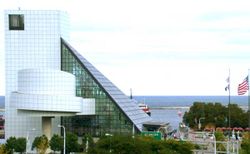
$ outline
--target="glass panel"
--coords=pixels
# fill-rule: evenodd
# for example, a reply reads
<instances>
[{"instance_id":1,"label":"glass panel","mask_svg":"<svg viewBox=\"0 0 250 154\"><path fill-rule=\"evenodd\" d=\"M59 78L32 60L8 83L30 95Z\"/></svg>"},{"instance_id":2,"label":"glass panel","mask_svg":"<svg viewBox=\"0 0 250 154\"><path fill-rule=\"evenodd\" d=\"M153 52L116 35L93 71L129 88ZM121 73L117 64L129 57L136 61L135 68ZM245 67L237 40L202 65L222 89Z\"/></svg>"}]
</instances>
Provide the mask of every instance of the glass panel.
<instances>
[{"instance_id":1,"label":"glass panel","mask_svg":"<svg viewBox=\"0 0 250 154\"><path fill-rule=\"evenodd\" d=\"M9 30L24 30L24 15L23 15L11 14L13 15L9 15Z\"/></svg>"},{"instance_id":2,"label":"glass panel","mask_svg":"<svg viewBox=\"0 0 250 154\"><path fill-rule=\"evenodd\" d=\"M76 78L76 95L80 97L87 98L95 98L96 106L96 115L92 116L85 116L63 117L61 122L66 126L68 130L75 132L80 136L90 132L94 136L101 136L107 133L117 134L132 133L132 128L133 124L132 123L116 104L109 96L106 90L103 89L93 76L89 72L80 60L76 58L72 51L68 48L66 44L62 43L61 48L62 52L61 61L61 70L74 74ZM97 72L93 74L101 74ZM115 87L114 90L118 90ZM91 69L94 71L96 69Z\"/></svg>"}]
</instances>

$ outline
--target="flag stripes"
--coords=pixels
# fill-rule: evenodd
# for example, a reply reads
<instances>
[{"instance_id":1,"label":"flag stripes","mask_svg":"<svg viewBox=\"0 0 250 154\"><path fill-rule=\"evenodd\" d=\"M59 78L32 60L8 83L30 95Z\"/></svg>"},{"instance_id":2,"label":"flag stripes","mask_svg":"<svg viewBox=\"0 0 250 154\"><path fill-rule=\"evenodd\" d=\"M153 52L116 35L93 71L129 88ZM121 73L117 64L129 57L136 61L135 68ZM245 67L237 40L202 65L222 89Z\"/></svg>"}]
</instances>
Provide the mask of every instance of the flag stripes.
<instances>
[{"instance_id":1,"label":"flag stripes","mask_svg":"<svg viewBox=\"0 0 250 154\"><path fill-rule=\"evenodd\" d=\"M247 92L249 88L248 81L248 75L243 81L243 82L238 85L238 95L243 95Z\"/></svg>"}]
</instances>

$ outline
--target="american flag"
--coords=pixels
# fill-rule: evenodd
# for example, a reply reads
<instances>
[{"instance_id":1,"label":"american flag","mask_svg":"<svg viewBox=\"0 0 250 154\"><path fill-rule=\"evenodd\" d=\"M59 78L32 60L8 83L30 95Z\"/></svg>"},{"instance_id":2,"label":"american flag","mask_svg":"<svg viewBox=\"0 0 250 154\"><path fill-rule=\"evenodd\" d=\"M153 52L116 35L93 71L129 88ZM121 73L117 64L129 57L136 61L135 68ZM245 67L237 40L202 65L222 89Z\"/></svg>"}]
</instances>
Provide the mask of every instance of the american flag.
<instances>
[{"instance_id":1,"label":"american flag","mask_svg":"<svg viewBox=\"0 0 250 154\"><path fill-rule=\"evenodd\" d=\"M238 85L238 95L243 95L247 92L249 88L248 81L248 75L243 81L242 83Z\"/></svg>"}]
</instances>

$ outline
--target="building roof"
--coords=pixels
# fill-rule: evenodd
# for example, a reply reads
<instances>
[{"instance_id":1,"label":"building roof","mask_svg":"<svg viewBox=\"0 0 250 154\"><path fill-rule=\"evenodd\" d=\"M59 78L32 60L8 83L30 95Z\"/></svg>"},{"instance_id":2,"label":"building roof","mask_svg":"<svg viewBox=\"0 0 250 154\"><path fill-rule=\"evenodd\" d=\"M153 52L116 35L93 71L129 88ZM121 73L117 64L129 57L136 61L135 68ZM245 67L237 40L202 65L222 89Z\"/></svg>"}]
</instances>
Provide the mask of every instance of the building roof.
<instances>
[{"instance_id":1,"label":"building roof","mask_svg":"<svg viewBox=\"0 0 250 154\"><path fill-rule=\"evenodd\" d=\"M80 54L68 43L62 39L62 41L73 53L76 58L82 63L85 68L92 76L97 82L106 92L109 96L116 104L125 114L134 124L138 130L142 131L142 127L143 123L147 122L152 120L152 118L145 113L145 112L141 110L137 104L127 96L109 80L89 62Z\"/></svg>"},{"instance_id":2,"label":"building roof","mask_svg":"<svg viewBox=\"0 0 250 154\"><path fill-rule=\"evenodd\" d=\"M165 126L169 125L169 123L163 122L150 121L148 122L143 123L144 126L157 126L162 127L160 126Z\"/></svg>"}]
</instances>

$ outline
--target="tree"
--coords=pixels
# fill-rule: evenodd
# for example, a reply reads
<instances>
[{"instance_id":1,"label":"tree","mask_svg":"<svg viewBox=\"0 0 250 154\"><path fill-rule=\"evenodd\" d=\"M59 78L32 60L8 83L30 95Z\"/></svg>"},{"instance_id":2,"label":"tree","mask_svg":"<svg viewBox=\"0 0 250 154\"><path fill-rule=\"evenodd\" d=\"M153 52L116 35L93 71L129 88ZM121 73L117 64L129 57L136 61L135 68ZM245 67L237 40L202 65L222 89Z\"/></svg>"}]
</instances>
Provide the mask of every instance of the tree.
<instances>
[{"instance_id":1,"label":"tree","mask_svg":"<svg viewBox=\"0 0 250 154\"><path fill-rule=\"evenodd\" d=\"M250 132L247 132L243 134L243 140L241 144L241 153L244 154L249 154L250 152Z\"/></svg>"},{"instance_id":2,"label":"tree","mask_svg":"<svg viewBox=\"0 0 250 154\"><path fill-rule=\"evenodd\" d=\"M1 144L0 147L0 154L7 154L8 152L6 148L6 145L5 144Z\"/></svg>"},{"instance_id":3,"label":"tree","mask_svg":"<svg viewBox=\"0 0 250 154\"><path fill-rule=\"evenodd\" d=\"M142 154L140 153L147 154L151 154L151 150L149 145L147 141L142 139L136 138L133 139L131 136L106 136L108 137L103 137L96 143L95 147L90 147L90 149L88 151L89 154L94 154L109 153L118 154L116 153L123 154Z\"/></svg>"},{"instance_id":4,"label":"tree","mask_svg":"<svg viewBox=\"0 0 250 154\"><path fill-rule=\"evenodd\" d=\"M8 138L5 145L6 145L6 148L9 154L10 152L12 154L14 152L14 148L16 143L16 138L15 137L12 137Z\"/></svg>"},{"instance_id":5,"label":"tree","mask_svg":"<svg viewBox=\"0 0 250 154\"><path fill-rule=\"evenodd\" d=\"M82 151L86 151L86 145L88 141L88 148L91 147L95 146L94 145L94 141L91 135L87 134L86 133L82 139L82 143L81 148L82 146Z\"/></svg>"},{"instance_id":6,"label":"tree","mask_svg":"<svg viewBox=\"0 0 250 154\"><path fill-rule=\"evenodd\" d=\"M192 143L188 142L181 141L171 140L166 140L168 141L164 142L164 146L168 149L172 149L171 150L175 152L173 153L180 154L190 154L194 153L191 151L194 149L194 145Z\"/></svg>"},{"instance_id":7,"label":"tree","mask_svg":"<svg viewBox=\"0 0 250 154\"><path fill-rule=\"evenodd\" d=\"M27 141L26 138L20 137L21 138L17 138L15 143L14 150L15 148L15 152L19 152L22 153L26 151L26 145Z\"/></svg>"},{"instance_id":8,"label":"tree","mask_svg":"<svg viewBox=\"0 0 250 154\"><path fill-rule=\"evenodd\" d=\"M226 139L226 138L222 132L217 131L214 133L216 140L217 141L225 141ZM216 149L219 151L225 151L226 149L227 148L223 145L225 144L219 143L216 144Z\"/></svg>"},{"instance_id":9,"label":"tree","mask_svg":"<svg viewBox=\"0 0 250 154\"><path fill-rule=\"evenodd\" d=\"M49 143L51 150L55 151L59 151L63 150L63 142L64 142L62 137L56 134L54 134L51 139Z\"/></svg>"},{"instance_id":10,"label":"tree","mask_svg":"<svg viewBox=\"0 0 250 154\"><path fill-rule=\"evenodd\" d=\"M32 151L35 147L37 151L39 154L45 154L46 151L49 146L49 142L47 137L45 135L41 135L43 136L38 137L37 136L33 142L32 147Z\"/></svg>"},{"instance_id":11,"label":"tree","mask_svg":"<svg viewBox=\"0 0 250 154\"><path fill-rule=\"evenodd\" d=\"M197 127L199 118L204 117L204 112L205 104L201 102L194 102L192 106L190 107L189 112L185 112L184 117L183 115L183 120L189 127L193 128Z\"/></svg>"},{"instance_id":12,"label":"tree","mask_svg":"<svg viewBox=\"0 0 250 154\"><path fill-rule=\"evenodd\" d=\"M101 138L99 139L94 148L92 146L88 152L90 154L112 153L113 154L166 154L192 154L192 151L194 147L194 145L188 142L179 141L171 140L164 141L160 140L158 141L151 137L145 137L137 136L133 138L130 136L118 136L114 135L116 136L112 136Z\"/></svg>"},{"instance_id":13,"label":"tree","mask_svg":"<svg viewBox=\"0 0 250 154\"><path fill-rule=\"evenodd\" d=\"M80 152L80 146L78 142L78 138L77 135L76 135L72 133L67 133L66 136L66 147L67 153L74 152Z\"/></svg>"},{"instance_id":14,"label":"tree","mask_svg":"<svg viewBox=\"0 0 250 154\"><path fill-rule=\"evenodd\" d=\"M21 153L25 152L26 148L26 142L27 144L26 138L20 137L21 138L9 137L11 138L7 139L5 146L5 147L7 151L7 153L11 153L11 154L15 152L13 151L17 152L20 152Z\"/></svg>"},{"instance_id":15,"label":"tree","mask_svg":"<svg viewBox=\"0 0 250 154\"><path fill-rule=\"evenodd\" d=\"M197 128L199 118L204 117L206 118L202 122L202 129L208 124L213 124L217 127L228 127L228 113L230 108L230 119L231 127L241 127L246 128L248 123L248 120L247 113L240 108L237 104L230 104L229 107L224 106L220 103L210 103L194 102L189 111L185 113L183 117L183 121L192 128L195 129Z\"/></svg>"},{"instance_id":16,"label":"tree","mask_svg":"<svg viewBox=\"0 0 250 154\"><path fill-rule=\"evenodd\" d=\"M231 118L231 127L242 127L244 128L248 126L247 115L247 113L242 110L244 109L242 109L236 104L230 104L229 108L230 106Z\"/></svg>"},{"instance_id":17,"label":"tree","mask_svg":"<svg viewBox=\"0 0 250 154\"><path fill-rule=\"evenodd\" d=\"M227 120L226 120L228 115L228 111L227 107L224 106L220 103L215 103L213 107L214 116L215 118L214 117L214 122L217 127L220 127L227 126Z\"/></svg>"}]
</instances>

